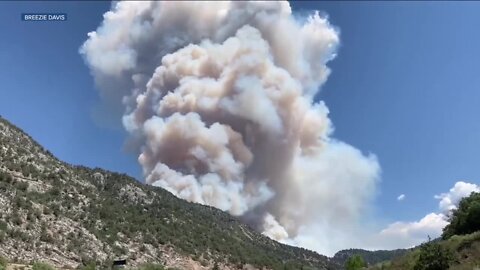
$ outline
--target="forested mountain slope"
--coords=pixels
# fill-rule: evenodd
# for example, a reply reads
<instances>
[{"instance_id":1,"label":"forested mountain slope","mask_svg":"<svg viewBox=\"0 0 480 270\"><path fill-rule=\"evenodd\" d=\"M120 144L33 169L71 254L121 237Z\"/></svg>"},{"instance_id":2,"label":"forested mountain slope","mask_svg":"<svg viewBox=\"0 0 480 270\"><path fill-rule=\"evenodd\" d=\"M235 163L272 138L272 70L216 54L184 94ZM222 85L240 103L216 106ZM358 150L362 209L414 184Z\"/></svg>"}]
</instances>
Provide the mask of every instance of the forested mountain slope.
<instances>
[{"instance_id":1,"label":"forested mountain slope","mask_svg":"<svg viewBox=\"0 0 480 270\"><path fill-rule=\"evenodd\" d=\"M338 269L339 265L328 258L311 251L281 244L258 233L228 214L212 207L187 202L177 198L163 189L142 184L128 176L103 170L70 165L60 161L21 130L0 117L0 254L12 261L30 263L36 261L46 261L56 266L73 268L93 262L99 266L108 266L114 258L127 258L130 265L137 266L147 262L157 263L182 269L210 269L215 266L225 269L254 268L279 269Z\"/></svg>"}]
</instances>

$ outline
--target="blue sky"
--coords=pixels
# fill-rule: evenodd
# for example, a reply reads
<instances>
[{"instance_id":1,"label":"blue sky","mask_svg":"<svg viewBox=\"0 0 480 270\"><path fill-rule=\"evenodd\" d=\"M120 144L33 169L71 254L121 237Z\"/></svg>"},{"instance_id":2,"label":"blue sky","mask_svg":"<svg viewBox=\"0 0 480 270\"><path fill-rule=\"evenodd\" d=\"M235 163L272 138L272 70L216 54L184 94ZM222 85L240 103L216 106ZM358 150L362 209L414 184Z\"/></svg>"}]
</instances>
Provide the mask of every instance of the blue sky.
<instances>
[{"instance_id":1,"label":"blue sky","mask_svg":"<svg viewBox=\"0 0 480 270\"><path fill-rule=\"evenodd\" d=\"M319 9L329 15L330 22L339 28L341 33L341 44L337 58L329 64L333 72L318 97L326 102L331 112L331 117L336 128L334 136L364 151L377 154L382 170L382 181L379 185L375 214L387 223L397 220L416 220L437 208L438 203L432 196L447 191L458 179L478 183L479 175L477 154L480 149L480 77L478 73L480 60L480 38L478 34L480 2L387 2L301 2L292 4L294 11ZM0 4L0 80L2 84L0 92L0 114L22 128L58 157L70 163L101 167L130 174L140 179L141 173L135 157L122 151L125 135L123 128L106 127L96 124L91 113L100 100L89 71L78 52L79 47L102 20L102 14L110 8L110 2L87 2L5 2ZM63 12L68 14L68 22L22 22L19 15L25 12ZM402 193L406 195L405 201L399 202L395 198Z\"/></svg>"}]
</instances>

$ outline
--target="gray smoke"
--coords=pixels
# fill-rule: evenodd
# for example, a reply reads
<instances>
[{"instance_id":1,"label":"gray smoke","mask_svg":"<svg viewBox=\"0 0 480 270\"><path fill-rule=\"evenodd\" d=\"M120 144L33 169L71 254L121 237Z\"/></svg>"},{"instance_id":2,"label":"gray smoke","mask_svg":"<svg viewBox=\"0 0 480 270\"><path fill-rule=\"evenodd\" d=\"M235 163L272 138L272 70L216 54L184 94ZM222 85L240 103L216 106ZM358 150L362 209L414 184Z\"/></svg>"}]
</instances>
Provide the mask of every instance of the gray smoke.
<instances>
[{"instance_id":1,"label":"gray smoke","mask_svg":"<svg viewBox=\"0 0 480 270\"><path fill-rule=\"evenodd\" d=\"M139 155L138 160L143 169L146 183L162 187L183 199L216 207L244 219L268 236L283 242L315 249L320 252L330 254L341 246L342 230L349 230L365 211L374 192L379 173L379 166L374 155L366 156L352 146L330 138L333 130L326 105L322 102L314 103L313 98L330 73L327 63L334 58L339 40L338 32L317 11L301 22L294 19L288 2L141 2L134 1L116 3L97 30L91 33L81 49L103 98L109 104L123 107L123 125L130 135L129 144Z\"/></svg>"}]
</instances>

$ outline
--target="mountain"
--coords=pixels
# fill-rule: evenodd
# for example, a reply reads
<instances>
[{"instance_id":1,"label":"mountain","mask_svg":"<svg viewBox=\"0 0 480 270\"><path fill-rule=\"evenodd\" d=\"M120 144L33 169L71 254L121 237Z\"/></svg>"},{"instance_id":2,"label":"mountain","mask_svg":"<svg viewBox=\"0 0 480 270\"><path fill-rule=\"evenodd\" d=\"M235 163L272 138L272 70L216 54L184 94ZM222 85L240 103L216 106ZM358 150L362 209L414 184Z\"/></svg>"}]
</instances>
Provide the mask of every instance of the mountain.
<instances>
[{"instance_id":1,"label":"mountain","mask_svg":"<svg viewBox=\"0 0 480 270\"><path fill-rule=\"evenodd\" d=\"M98 268L110 266L112 260L126 258L131 267L136 267L145 263L155 263L179 269L336 269L342 268L329 258L308 250L278 243L260 234L230 215L215 208L187 202L158 187L145 185L126 175L103 170L71 165L59 160L25 133L4 119L0 119L0 255L12 261L29 264L36 261L44 261L57 267L71 268L94 263Z\"/></svg>"},{"instance_id":2,"label":"mountain","mask_svg":"<svg viewBox=\"0 0 480 270\"><path fill-rule=\"evenodd\" d=\"M365 261L369 265L374 265L381 262L391 260L394 258L399 257L403 255L408 251L407 249L387 250L381 250L371 251L360 249L346 249L348 250L343 250L336 253L331 260L337 265L343 266L347 260L351 257L355 255L360 255Z\"/></svg>"}]
</instances>

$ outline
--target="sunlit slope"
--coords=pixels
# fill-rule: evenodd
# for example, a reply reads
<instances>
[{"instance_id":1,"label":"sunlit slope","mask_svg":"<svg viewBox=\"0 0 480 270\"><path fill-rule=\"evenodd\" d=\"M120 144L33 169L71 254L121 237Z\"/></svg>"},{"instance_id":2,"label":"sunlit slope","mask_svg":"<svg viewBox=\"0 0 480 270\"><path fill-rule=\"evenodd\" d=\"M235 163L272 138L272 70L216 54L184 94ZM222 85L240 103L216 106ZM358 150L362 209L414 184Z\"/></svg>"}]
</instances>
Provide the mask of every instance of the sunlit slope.
<instances>
[{"instance_id":1,"label":"sunlit slope","mask_svg":"<svg viewBox=\"0 0 480 270\"><path fill-rule=\"evenodd\" d=\"M186 202L160 188L144 185L126 175L111 172L66 164L56 158L26 134L4 119L0 119L0 206L1 210L0 229L0 255L12 260L28 262L38 260L45 260L59 267L64 266L76 267L80 264L92 261L107 265L114 258L127 258L132 265L153 262L176 266L184 262L208 269L216 262L223 267L240 268L247 264L258 268L265 267L269 269L333 269L338 268L326 257L304 249L287 246L274 241L254 231L230 215L211 207Z\"/></svg>"}]
</instances>

